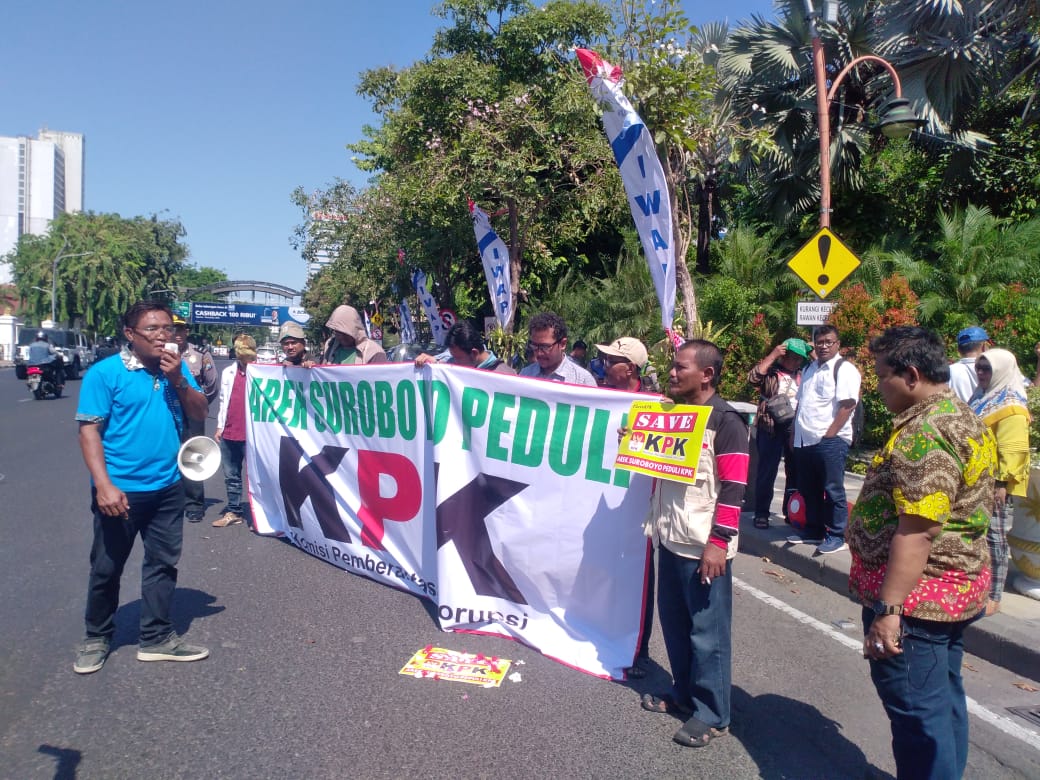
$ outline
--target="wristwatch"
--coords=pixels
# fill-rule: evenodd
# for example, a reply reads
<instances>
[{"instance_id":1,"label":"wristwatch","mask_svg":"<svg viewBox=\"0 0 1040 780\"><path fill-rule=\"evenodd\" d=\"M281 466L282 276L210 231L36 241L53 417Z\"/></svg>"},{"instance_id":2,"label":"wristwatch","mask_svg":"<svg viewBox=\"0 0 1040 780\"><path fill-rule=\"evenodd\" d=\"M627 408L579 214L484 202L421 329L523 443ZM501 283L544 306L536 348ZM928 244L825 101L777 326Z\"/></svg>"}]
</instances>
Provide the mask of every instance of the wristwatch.
<instances>
[{"instance_id":1,"label":"wristwatch","mask_svg":"<svg viewBox=\"0 0 1040 780\"><path fill-rule=\"evenodd\" d=\"M176 389L180 390L188 388L188 383L182 374L175 386Z\"/></svg>"},{"instance_id":2,"label":"wristwatch","mask_svg":"<svg viewBox=\"0 0 1040 780\"><path fill-rule=\"evenodd\" d=\"M873 602L871 606L877 616L903 615L903 608L902 604L897 604L891 605L879 599Z\"/></svg>"}]
</instances>

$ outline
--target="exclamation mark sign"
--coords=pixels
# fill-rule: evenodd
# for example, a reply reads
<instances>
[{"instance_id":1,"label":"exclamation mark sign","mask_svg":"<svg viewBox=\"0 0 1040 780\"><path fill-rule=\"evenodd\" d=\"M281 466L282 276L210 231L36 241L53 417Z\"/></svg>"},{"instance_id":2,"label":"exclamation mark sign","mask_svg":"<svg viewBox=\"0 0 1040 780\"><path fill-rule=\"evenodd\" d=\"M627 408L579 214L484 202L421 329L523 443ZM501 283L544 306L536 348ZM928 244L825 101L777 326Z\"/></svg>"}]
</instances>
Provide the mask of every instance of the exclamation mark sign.
<instances>
[{"instance_id":1,"label":"exclamation mark sign","mask_svg":"<svg viewBox=\"0 0 1040 780\"><path fill-rule=\"evenodd\" d=\"M830 235L821 235L818 241L818 249L820 260L821 269L825 269L828 258L831 242ZM829 276L822 272L818 278L818 282L821 287L825 288L829 281Z\"/></svg>"}]
</instances>

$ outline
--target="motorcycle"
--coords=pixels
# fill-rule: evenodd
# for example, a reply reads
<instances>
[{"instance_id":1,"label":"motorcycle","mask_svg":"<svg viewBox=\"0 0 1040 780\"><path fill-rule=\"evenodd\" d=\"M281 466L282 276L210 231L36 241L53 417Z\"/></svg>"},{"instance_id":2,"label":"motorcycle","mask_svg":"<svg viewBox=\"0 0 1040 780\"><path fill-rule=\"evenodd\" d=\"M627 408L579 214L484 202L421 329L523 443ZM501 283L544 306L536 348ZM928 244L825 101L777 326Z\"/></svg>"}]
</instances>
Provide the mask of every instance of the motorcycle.
<instances>
[{"instance_id":1,"label":"motorcycle","mask_svg":"<svg viewBox=\"0 0 1040 780\"><path fill-rule=\"evenodd\" d=\"M39 365L30 365L26 368L27 386L36 400L42 400L46 395L51 394L56 398L61 398L62 386L58 382L58 371L61 365L58 361Z\"/></svg>"}]
</instances>

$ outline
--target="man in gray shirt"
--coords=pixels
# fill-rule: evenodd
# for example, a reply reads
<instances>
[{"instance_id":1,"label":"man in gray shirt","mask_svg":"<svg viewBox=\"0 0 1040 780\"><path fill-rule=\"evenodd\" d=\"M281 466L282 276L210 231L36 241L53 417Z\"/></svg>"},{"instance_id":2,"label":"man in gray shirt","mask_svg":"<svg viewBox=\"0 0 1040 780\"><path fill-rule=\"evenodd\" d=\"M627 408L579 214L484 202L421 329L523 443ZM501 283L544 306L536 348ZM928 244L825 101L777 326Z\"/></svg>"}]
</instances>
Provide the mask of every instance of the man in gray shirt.
<instances>
[{"instance_id":1,"label":"man in gray shirt","mask_svg":"<svg viewBox=\"0 0 1040 780\"><path fill-rule=\"evenodd\" d=\"M521 370L519 375L554 381L596 387L597 383L592 374L569 358L567 354L567 325L560 316L552 312L543 312L533 316L528 325L529 337L529 347L533 350L534 362Z\"/></svg>"}]
</instances>

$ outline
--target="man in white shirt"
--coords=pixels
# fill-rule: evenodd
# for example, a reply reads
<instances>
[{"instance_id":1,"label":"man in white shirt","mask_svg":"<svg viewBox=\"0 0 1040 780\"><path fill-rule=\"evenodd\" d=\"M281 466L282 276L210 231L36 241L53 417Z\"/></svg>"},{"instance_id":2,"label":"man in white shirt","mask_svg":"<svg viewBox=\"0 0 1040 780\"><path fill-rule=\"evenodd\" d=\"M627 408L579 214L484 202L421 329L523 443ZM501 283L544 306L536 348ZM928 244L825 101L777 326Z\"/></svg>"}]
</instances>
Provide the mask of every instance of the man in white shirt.
<instances>
[{"instance_id":1,"label":"man in white shirt","mask_svg":"<svg viewBox=\"0 0 1040 780\"><path fill-rule=\"evenodd\" d=\"M788 542L817 544L817 554L828 554L847 549L844 536L848 520L848 508L844 483L845 462L852 440L852 417L860 395L861 375L855 365L839 356L840 341L837 329L830 325L823 325L813 334L816 360L804 369L799 390L793 437L798 487L806 506L806 526L803 534L789 537Z\"/></svg>"},{"instance_id":2,"label":"man in white shirt","mask_svg":"<svg viewBox=\"0 0 1040 780\"><path fill-rule=\"evenodd\" d=\"M521 370L520 375L567 383L596 387L597 383L593 375L572 360L567 354L567 327L563 318L552 312L543 312L533 316L528 325L529 337L528 347L533 351L534 362Z\"/></svg>"},{"instance_id":3,"label":"man in white shirt","mask_svg":"<svg viewBox=\"0 0 1040 780\"><path fill-rule=\"evenodd\" d=\"M957 336L957 348L960 355L960 360L950 365L950 376L949 385L955 394L963 401L967 402L977 387L977 376L975 370L975 359L984 352L988 345L988 335L984 329L978 326L973 326L961 330Z\"/></svg>"}]
</instances>

